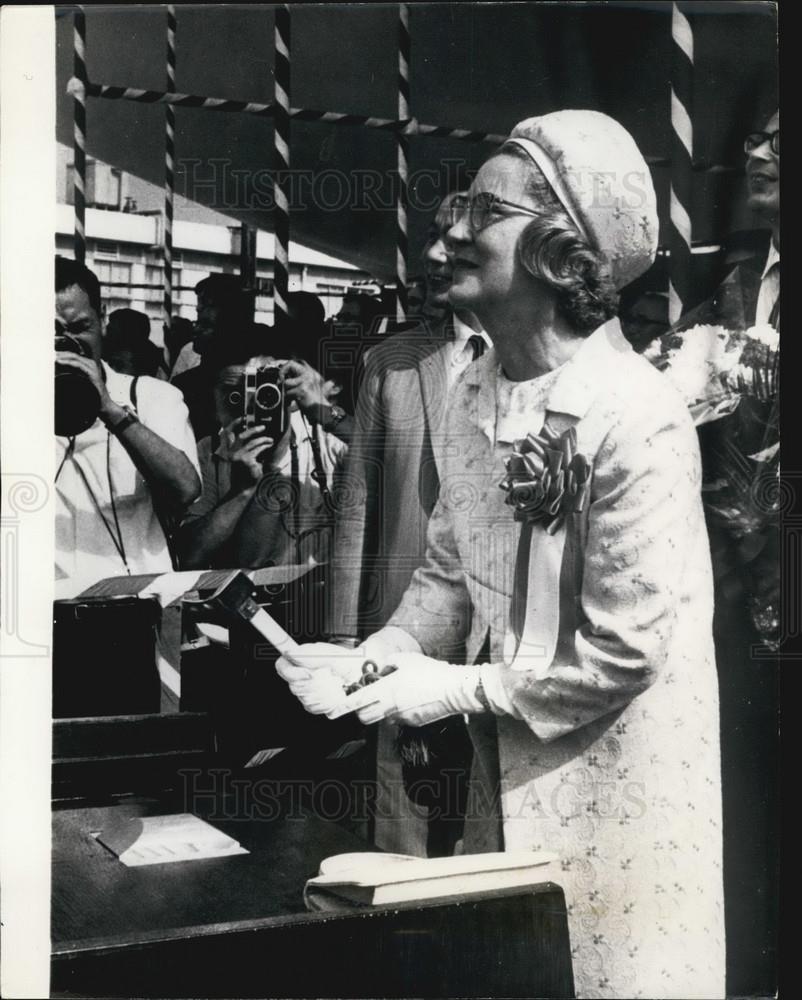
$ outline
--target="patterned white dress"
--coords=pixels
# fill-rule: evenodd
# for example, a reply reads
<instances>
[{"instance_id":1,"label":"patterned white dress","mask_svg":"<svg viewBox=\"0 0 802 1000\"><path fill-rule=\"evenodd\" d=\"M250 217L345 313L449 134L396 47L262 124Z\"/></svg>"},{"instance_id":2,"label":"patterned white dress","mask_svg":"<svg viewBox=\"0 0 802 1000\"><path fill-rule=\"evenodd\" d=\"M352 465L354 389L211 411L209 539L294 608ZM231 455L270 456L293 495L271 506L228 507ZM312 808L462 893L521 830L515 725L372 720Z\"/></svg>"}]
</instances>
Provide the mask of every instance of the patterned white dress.
<instances>
[{"instance_id":1,"label":"patterned white dress","mask_svg":"<svg viewBox=\"0 0 802 1000\"><path fill-rule=\"evenodd\" d=\"M440 500L430 523L427 558L389 624L403 628L432 656L458 633L466 637L469 656L475 657L489 632L491 661L502 662L519 530L498 486L514 439L539 431L547 414L575 427L579 451L592 463L590 502L583 531L575 538L581 580L574 591L565 586L571 575L533 566L544 588L559 588L556 652L550 662L533 671L503 667L503 681L521 717L471 716L476 753L465 850L538 849L555 851L561 860L551 876L565 891L578 997L724 997L724 943L717 677L712 642L712 589L709 548L701 506L699 456L695 432L681 399L663 377L631 351L614 320L594 333L567 364L543 378L513 385L501 377L493 350L469 369L454 393ZM536 609L556 604L527 591Z\"/></svg>"}]
</instances>

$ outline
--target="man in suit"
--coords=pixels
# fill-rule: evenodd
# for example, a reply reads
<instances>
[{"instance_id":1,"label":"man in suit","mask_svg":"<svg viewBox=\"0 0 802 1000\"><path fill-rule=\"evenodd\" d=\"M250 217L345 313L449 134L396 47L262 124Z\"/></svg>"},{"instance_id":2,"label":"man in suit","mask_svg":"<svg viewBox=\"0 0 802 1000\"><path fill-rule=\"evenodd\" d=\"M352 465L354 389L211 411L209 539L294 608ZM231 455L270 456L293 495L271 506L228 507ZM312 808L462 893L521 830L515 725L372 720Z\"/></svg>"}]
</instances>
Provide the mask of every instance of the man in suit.
<instances>
[{"instance_id":1,"label":"man in suit","mask_svg":"<svg viewBox=\"0 0 802 1000\"><path fill-rule=\"evenodd\" d=\"M679 332L700 324L722 325L730 329L745 329L753 325L770 324L779 330L780 252L779 133L779 111L769 118L764 130L750 133L743 142L746 155L747 202L761 228L748 247L740 247L729 253L725 262L734 265L712 296L684 315L675 328Z\"/></svg>"},{"instance_id":2,"label":"man in suit","mask_svg":"<svg viewBox=\"0 0 802 1000\"><path fill-rule=\"evenodd\" d=\"M699 428L705 485L704 494L715 580L714 632L720 691L728 995L772 994L776 989L778 790L777 786L778 670L773 654L780 640L780 539L778 510L759 499L768 496L777 477L778 409L777 385L769 383L769 389L743 397L734 413ZM775 112L762 129L745 136L747 203L764 229L751 244L728 258L735 264L711 297L684 316L677 326L677 333L705 323L735 330L770 325L779 331L780 277L779 112Z\"/></svg>"},{"instance_id":3,"label":"man in suit","mask_svg":"<svg viewBox=\"0 0 802 1000\"><path fill-rule=\"evenodd\" d=\"M425 553L427 524L438 494L449 392L462 372L489 342L473 317L450 314L447 301L452 269L442 239L448 227L450 196L444 200L431 227L423 255L427 289L423 325L393 335L369 352L357 407L356 422L335 529L335 545L330 577L331 606L328 632L344 644L352 644L384 625L398 604ZM408 745L407 794L401 776L396 727L383 724L378 733L375 842L384 849L426 856L452 853L461 828L458 790L441 787L432 792L432 770L415 766L433 755L450 770L453 785L470 758L470 743L460 718L427 734L429 744ZM429 809L446 814L443 820L427 819ZM463 650L444 650L442 654L458 657Z\"/></svg>"},{"instance_id":4,"label":"man in suit","mask_svg":"<svg viewBox=\"0 0 802 1000\"><path fill-rule=\"evenodd\" d=\"M761 275L760 288L756 305L755 324L770 323L779 330L780 253L780 206L779 115L779 110L771 116L763 131L752 133L746 138L745 145L747 156L746 172L749 188L748 205L771 230L771 242Z\"/></svg>"},{"instance_id":5,"label":"man in suit","mask_svg":"<svg viewBox=\"0 0 802 1000\"><path fill-rule=\"evenodd\" d=\"M777 866L779 793L777 788L778 666L767 653L779 640L780 533L777 512L763 509L763 517L748 537L737 540L741 568L717 579L715 632L722 699L722 766L724 786L725 900L728 942L728 993L751 994L775 992L778 876ZM768 324L780 330L780 271L779 112L774 113L761 131L749 134L745 140L748 205L772 236L766 253L737 267L744 293L744 326ZM776 385L763 406L745 398L733 416L737 419L731 436L741 454L753 454L754 428L760 428L758 447L778 443L778 400ZM776 458L760 461L752 482L767 481L777 475Z\"/></svg>"}]
</instances>

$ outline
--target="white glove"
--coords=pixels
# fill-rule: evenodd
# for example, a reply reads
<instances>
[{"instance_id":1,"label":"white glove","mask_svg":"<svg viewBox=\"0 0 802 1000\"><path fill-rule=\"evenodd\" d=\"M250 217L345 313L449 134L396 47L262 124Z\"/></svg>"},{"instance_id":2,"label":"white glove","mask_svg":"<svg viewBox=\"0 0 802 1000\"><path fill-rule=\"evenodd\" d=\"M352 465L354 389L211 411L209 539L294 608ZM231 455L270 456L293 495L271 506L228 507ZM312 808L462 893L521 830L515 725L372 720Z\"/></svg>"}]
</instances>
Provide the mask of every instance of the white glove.
<instances>
[{"instance_id":1,"label":"white glove","mask_svg":"<svg viewBox=\"0 0 802 1000\"><path fill-rule=\"evenodd\" d=\"M348 713L346 692L342 679L326 668L305 672L306 676L289 682L289 688L308 713L325 715L332 719Z\"/></svg>"},{"instance_id":2,"label":"white glove","mask_svg":"<svg viewBox=\"0 0 802 1000\"><path fill-rule=\"evenodd\" d=\"M421 653L398 653L389 657L387 665L397 667L394 672L366 686L345 699L345 709L356 711L361 722L369 724L388 719L415 726L419 726L453 715L486 711L490 706L481 700L476 693L481 678L479 666L452 665L426 656Z\"/></svg>"},{"instance_id":3,"label":"white glove","mask_svg":"<svg viewBox=\"0 0 802 1000\"><path fill-rule=\"evenodd\" d=\"M403 652L422 652L420 645L414 637L398 626L385 626L365 639L359 647L366 659L372 659L380 668L386 664L391 654L397 654Z\"/></svg>"},{"instance_id":4,"label":"white glove","mask_svg":"<svg viewBox=\"0 0 802 1000\"><path fill-rule=\"evenodd\" d=\"M346 713L347 709L340 711L346 698L345 691L348 685L361 677L364 656L356 651L324 642L302 644L292 659L282 656L276 662L276 670L307 711L313 714L322 714L332 718Z\"/></svg>"},{"instance_id":5,"label":"white glove","mask_svg":"<svg viewBox=\"0 0 802 1000\"><path fill-rule=\"evenodd\" d=\"M378 642L372 644L372 656L367 654L365 648L350 649L324 642L303 644L291 659L282 655L276 662L276 670L308 712L315 714L323 714L330 718L336 718L351 711L345 704L347 688L363 679L363 667L368 659L373 659L378 672L383 668L385 658L382 654L383 647Z\"/></svg>"},{"instance_id":6,"label":"white glove","mask_svg":"<svg viewBox=\"0 0 802 1000\"><path fill-rule=\"evenodd\" d=\"M360 678L365 657L360 649L350 649L324 642L302 644L290 660L284 656L280 657L276 663L277 672L287 683L310 678L313 673L323 670L334 674L342 679L344 687Z\"/></svg>"},{"instance_id":7,"label":"white glove","mask_svg":"<svg viewBox=\"0 0 802 1000\"><path fill-rule=\"evenodd\" d=\"M325 642L308 643L301 645L291 659L281 656L276 663L276 668L280 676L288 682L305 678L311 672L324 668L340 676L346 687L360 680L365 660L372 660L380 671L388 661L388 657L402 650L419 651L420 647L416 640L400 629L387 627L380 630L369 637L358 647L350 648Z\"/></svg>"}]
</instances>

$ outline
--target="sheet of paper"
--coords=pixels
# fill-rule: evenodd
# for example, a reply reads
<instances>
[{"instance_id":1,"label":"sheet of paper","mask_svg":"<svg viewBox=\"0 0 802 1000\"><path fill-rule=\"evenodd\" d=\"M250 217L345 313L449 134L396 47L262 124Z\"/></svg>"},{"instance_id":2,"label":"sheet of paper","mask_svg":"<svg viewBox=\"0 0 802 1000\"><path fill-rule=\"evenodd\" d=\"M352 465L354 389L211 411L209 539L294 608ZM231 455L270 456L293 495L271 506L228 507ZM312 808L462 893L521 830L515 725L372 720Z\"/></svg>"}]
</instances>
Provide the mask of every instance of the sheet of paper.
<instances>
[{"instance_id":1,"label":"sheet of paper","mask_svg":"<svg viewBox=\"0 0 802 1000\"><path fill-rule=\"evenodd\" d=\"M159 599L160 605L164 608L176 601L189 591L196 589L201 575L198 570L163 574L154 578L141 593L145 596L155 596Z\"/></svg>"},{"instance_id":2,"label":"sheet of paper","mask_svg":"<svg viewBox=\"0 0 802 1000\"><path fill-rule=\"evenodd\" d=\"M128 867L218 858L250 853L231 837L192 814L183 813L173 815L142 817L121 816L118 822L111 822L95 835L96 839L114 854Z\"/></svg>"}]
</instances>

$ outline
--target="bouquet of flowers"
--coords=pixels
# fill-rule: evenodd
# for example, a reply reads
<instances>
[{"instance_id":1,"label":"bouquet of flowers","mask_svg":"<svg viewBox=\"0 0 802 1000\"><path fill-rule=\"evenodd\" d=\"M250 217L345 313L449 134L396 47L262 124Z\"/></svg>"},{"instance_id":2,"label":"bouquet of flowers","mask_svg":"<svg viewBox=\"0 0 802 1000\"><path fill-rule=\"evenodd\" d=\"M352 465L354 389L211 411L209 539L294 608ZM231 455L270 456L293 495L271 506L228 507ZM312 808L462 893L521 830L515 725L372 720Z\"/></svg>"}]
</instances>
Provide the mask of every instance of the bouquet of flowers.
<instances>
[{"instance_id":1,"label":"bouquet of flowers","mask_svg":"<svg viewBox=\"0 0 802 1000\"><path fill-rule=\"evenodd\" d=\"M707 424L715 425L701 433L705 480L703 488L709 523L723 528L734 549L737 564L747 569L750 613L760 635L769 648L776 648L779 634L778 603L779 579L778 523L779 517L779 451L778 384L779 333L770 325L761 325L738 331L719 326L701 325L679 332L670 331L644 352L646 357L669 377L684 397L697 427ZM719 558L719 569L729 561Z\"/></svg>"},{"instance_id":2,"label":"bouquet of flowers","mask_svg":"<svg viewBox=\"0 0 802 1000\"><path fill-rule=\"evenodd\" d=\"M721 326L699 325L680 332L670 331L647 348L643 355L671 379L686 401L697 426L727 416L735 410L743 397L750 396L763 402L770 400L776 393L779 335L773 327L766 325L752 327L744 331L726 329Z\"/></svg>"}]
</instances>

